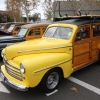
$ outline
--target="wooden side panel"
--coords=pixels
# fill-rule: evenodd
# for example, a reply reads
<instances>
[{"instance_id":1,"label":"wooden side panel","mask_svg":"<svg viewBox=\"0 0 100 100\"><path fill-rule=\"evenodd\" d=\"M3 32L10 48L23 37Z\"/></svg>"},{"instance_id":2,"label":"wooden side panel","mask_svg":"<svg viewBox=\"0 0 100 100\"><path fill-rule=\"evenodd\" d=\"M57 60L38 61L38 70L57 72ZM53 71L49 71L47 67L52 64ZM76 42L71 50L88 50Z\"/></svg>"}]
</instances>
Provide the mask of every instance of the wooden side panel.
<instances>
[{"instance_id":1,"label":"wooden side panel","mask_svg":"<svg viewBox=\"0 0 100 100\"><path fill-rule=\"evenodd\" d=\"M74 42L73 47L73 66L74 70L76 70L84 66L86 66L86 65L95 61L98 60L99 56L100 58L100 51L98 47L98 46L100 43L100 24L95 24L90 26L90 30L89 35L90 33L89 37L84 39L85 40L82 39L76 42ZM80 36L82 37L82 33Z\"/></svg>"},{"instance_id":2,"label":"wooden side panel","mask_svg":"<svg viewBox=\"0 0 100 100\"><path fill-rule=\"evenodd\" d=\"M98 46L100 42L100 35L99 37L95 37L92 39L91 48L91 61L93 61L97 59L98 59L99 55L99 50Z\"/></svg>"},{"instance_id":3,"label":"wooden side panel","mask_svg":"<svg viewBox=\"0 0 100 100\"><path fill-rule=\"evenodd\" d=\"M98 48L98 46L100 43L100 37L94 37L96 38L92 39L92 49L94 49Z\"/></svg>"},{"instance_id":4,"label":"wooden side panel","mask_svg":"<svg viewBox=\"0 0 100 100\"><path fill-rule=\"evenodd\" d=\"M73 63L74 69L80 68L86 64L89 63L90 53L90 48L88 47L90 47L88 42L80 44L78 44L74 46L74 56Z\"/></svg>"},{"instance_id":5,"label":"wooden side panel","mask_svg":"<svg viewBox=\"0 0 100 100\"><path fill-rule=\"evenodd\" d=\"M89 43L81 43L83 44L78 44L74 46L74 56L78 55L89 52Z\"/></svg>"},{"instance_id":6,"label":"wooden side panel","mask_svg":"<svg viewBox=\"0 0 100 100\"><path fill-rule=\"evenodd\" d=\"M99 53L99 49L97 48L91 51L91 61L93 61L97 59L98 59Z\"/></svg>"},{"instance_id":7,"label":"wooden side panel","mask_svg":"<svg viewBox=\"0 0 100 100\"><path fill-rule=\"evenodd\" d=\"M91 40L90 36L91 38L90 31L90 26L81 26L78 30L78 31L75 38L76 38L76 40L73 44L73 66L74 70L76 70L83 67L83 66L88 64L89 62L90 64L90 51L91 49L90 44ZM78 40L77 39L77 38L82 38Z\"/></svg>"},{"instance_id":8,"label":"wooden side panel","mask_svg":"<svg viewBox=\"0 0 100 100\"><path fill-rule=\"evenodd\" d=\"M84 66L89 63L88 61L83 63L78 64L73 67L74 69L75 70L80 69Z\"/></svg>"},{"instance_id":9,"label":"wooden side panel","mask_svg":"<svg viewBox=\"0 0 100 100\"><path fill-rule=\"evenodd\" d=\"M74 62L74 66L80 64L87 62L89 62L89 53L87 51L87 53L79 55L80 56L75 56Z\"/></svg>"},{"instance_id":10,"label":"wooden side panel","mask_svg":"<svg viewBox=\"0 0 100 100\"><path fill-rule=\"evenodd\" d=\"M99 50L98 46L100 43L100 23L95 24L97 23L95 23L91 28L93 34L92 35L91 48L91 62L98 59L99 58L99 54L100 50Z\"/></svg>"}]
</instances>

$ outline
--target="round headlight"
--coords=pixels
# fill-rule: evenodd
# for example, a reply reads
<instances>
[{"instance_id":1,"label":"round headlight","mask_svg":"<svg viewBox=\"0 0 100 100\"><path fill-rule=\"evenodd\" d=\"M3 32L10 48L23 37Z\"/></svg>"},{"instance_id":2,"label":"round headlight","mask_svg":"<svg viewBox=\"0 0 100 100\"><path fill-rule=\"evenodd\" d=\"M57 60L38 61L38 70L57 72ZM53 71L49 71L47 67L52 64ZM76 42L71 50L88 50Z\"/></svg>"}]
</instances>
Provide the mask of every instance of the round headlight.
<instances>
[{"instance_id":1,"label":"round headlight","mask_svg":"<svg viewBox=\"0 0 100 100\"><path fill-rule=\"evenodd\" d=\"M1 50L1 56L2 58L7 54L4 54Z\"/></svg>"},{"instance_id":2,"label":"round headlight","mask_svg":"<svg viewBox=\"0 0 100 100\"><path fill-rule=\"evenodd\" d=\"M21 73L25 73L25 69L23 64L21 62L20 66L20 69Z\"/></svg>"},{"instance_id":3,"label":"round headlight","mask_svg":"<svg viewBox=\"0 0 100 100\"><path fill-rule=\"evenodd\" d=\"M3 59L3 52L1 52L1 56Z\"/></svg>"}]
</instances>

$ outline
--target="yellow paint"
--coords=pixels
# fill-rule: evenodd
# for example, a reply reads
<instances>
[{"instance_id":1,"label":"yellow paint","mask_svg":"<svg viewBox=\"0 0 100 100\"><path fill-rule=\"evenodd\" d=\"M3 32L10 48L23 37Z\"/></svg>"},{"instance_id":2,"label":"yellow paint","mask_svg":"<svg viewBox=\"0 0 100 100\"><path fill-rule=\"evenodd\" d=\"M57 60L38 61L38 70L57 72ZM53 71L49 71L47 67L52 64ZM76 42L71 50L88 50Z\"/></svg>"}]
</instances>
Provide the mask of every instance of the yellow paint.
<instances>
[{"instance_id":1,"label":"yellow paint","mask_svg":"<svg viewBox=\"0 0 100 100\"><path fill-rule=\"evenodd\" d=\"M72 62L72 51L73 53L72 46L72 42L74 34L77 28L77 26L68 24L52 24L51 26L50 24L48 28L54 26L60 26L69 27L73 28L73 32L71 38L68 40L60 39L56 38L52 38L44 37L38 39L32 40L31 40L24 42L8 46L2 51L5 55L6 54L4 58L8 60L9 63L17 68L20 68L20 63L22 63L24 65L25 69L25 74L22 74L23 78L24 77L26 78L22 80L24 81L20 81L16 79L11 76L6 72L4 64L3 66L2 64L1 69L5 76L12 81L17 84L25 85L25 86L29 87L33 87L37 86L42 79L45 74L51 69L56 67L62 69L64 78L66 78L71 75L72 71L73 73ZM7 65L5 65L9 67L11 66Z\"/></svg>"}]
</instances>

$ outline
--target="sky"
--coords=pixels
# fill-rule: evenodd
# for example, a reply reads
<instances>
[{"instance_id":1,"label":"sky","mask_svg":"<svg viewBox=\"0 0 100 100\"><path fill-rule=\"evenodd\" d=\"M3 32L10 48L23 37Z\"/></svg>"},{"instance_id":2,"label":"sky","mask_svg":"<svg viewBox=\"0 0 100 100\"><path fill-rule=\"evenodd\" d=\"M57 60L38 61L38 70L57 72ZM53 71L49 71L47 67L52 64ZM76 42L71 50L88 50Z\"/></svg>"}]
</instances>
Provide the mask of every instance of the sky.
<instances>
[{"instance_id":1,"label":"sky","mask_svg":"<svg viewBox=\"0 0 100 100\"><path fill-rule=\"evenodd\" d=\"M4 10L5 11L6 10L5 5L4 1L5 3L5 0L0 0L0 10Z\"/></svg>"},{"instance_id":2,"label":"sky","mask_svg":"<svg viewBox=\"0 0 100 100\"><path fill-rule=\"evenodd\" d=\"M5 5L5 0L0 0L0 10L4 10L5 11L6 10ZM45 18L43 12L42 8L39 6L37 10L34 11L37 13L41 13L41 18L44 19ZM33 13L32 12L32 14L33 14Z\"/></svg>"}]
</instances>

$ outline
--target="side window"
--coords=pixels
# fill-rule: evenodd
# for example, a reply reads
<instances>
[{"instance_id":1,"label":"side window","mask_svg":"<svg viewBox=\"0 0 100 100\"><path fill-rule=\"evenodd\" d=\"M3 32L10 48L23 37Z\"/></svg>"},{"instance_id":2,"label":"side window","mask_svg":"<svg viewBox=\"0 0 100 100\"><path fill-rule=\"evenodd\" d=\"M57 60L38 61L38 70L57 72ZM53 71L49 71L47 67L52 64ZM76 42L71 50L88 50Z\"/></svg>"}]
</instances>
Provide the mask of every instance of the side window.
<instances>
[{"instance_id":1,"label":"side window","mask_svg":"<svg viewBox=\"0 0 100 100\"><path fill-rule=\"evenodd\" d=\"M46 27L44 27L42 28L43 32L44 33L46 29Z\"/></svg>"},{"instance_id":2,"label":"side window","mask_svg":"<svg viewBox=\"0 0 100 100\"><path fill-rule=\"evenodd\" d=\"M35 28L30 30L28 35L31 36L40 35L40 28Z\"/></svg>"},{"instance_id":3,"label":"side window","mask_svg":"<svg viewBox=\"0 0 100 100\"><path fill-rule=\"evenodd\" d=\"M79 40L89 38L90 36L90 28L88 27L84 27L80 28L76 36L76 40L79 39Z\"/></svg>"},{"instance_id":4,"label":"side window","mask_svg":"<svg viewBox=\"0 0 100 100\"><path fill-rule=\"evenodd\" d=\"M36 35L40 35L40 28L34 28L34 32Z\"/></svg>"},{"instance_id":5,"label":"side window","mask_svg":"<svg viewBox=\"0 0 100 100\"><path fill-rule=\"evenodd\" d=\"M100 26L94 26L96 25L92 26L93 30L93 37L100 36Z\"/></svg>"},{"instance_id":6,"label":"side window","mask_svg":"<svg viewBox=\"0 0 100 100\"><path fill-rule=\"evenodd\" d=\"M28 35L31 36L35 35L34 31L33 30L32 28L31 30L30 30Z\"/></svg>"}]
</instances>

